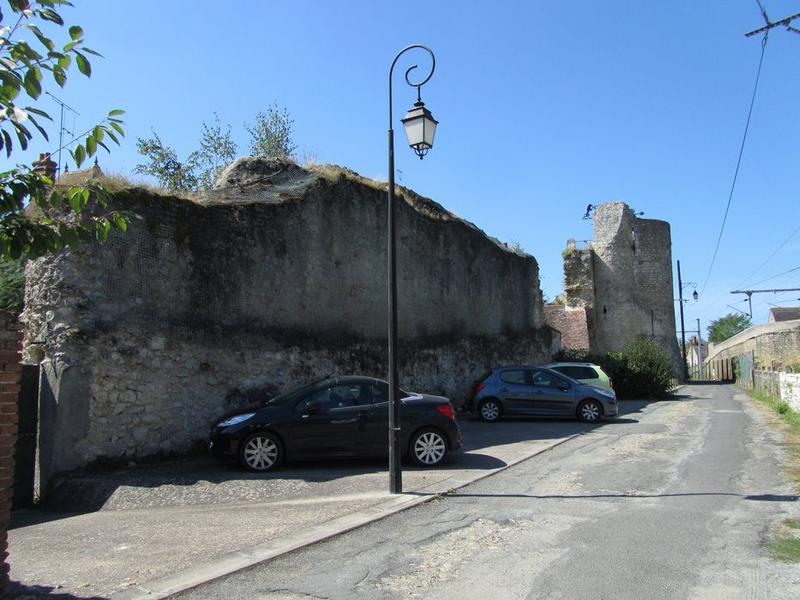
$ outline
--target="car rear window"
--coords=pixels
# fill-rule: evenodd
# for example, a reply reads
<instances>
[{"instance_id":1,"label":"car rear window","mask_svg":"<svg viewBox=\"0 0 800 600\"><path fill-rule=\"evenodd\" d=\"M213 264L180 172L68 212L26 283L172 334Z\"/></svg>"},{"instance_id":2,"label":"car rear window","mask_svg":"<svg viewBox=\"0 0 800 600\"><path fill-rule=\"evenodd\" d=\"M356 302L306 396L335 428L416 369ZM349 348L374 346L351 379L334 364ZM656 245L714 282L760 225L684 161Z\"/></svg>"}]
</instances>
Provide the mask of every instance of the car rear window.
<instances>
[{"instance_id":1,"label":"car rear window","mask_svg":"<svg viewBox=\"0 0 800 600\"><path fill-rule=\"evenodd\" d=\"M475 382L478 383L484 382L485 380L489 378L493 371L491 369L484 372L477 378L476 378Z\"/></svg>"},{"instance_id":2,"label":"car rear window","mask_svg":"<svg viewBox=\"0 0 800 600\"><path fill-rule=\"evenodd\" d=\"M513 384L522 385L526 385L525 371L520 369L521 370L512 370L502 371L500 374L500 378L503 382Z\"/></svg>"},{"instance_id":3,"label":"car rear window","mask_svg":"<svg viewBox=\"0 0 800 600\"><path fill-rule=\"evenodd\" d=\"M590 367L580 366L558 366L553 369L571 378L580 380L587 379L599 379L599 376L595 370Z\"/></svg>"}]
</instances>

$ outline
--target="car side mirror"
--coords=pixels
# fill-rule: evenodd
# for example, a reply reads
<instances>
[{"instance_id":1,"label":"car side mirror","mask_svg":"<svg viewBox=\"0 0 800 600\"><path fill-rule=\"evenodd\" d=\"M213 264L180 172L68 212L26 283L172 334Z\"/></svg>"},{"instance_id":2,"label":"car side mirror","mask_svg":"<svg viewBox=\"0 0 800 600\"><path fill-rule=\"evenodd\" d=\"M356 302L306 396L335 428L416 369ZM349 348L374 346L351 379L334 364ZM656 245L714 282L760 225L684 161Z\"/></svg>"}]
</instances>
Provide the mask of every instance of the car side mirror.
<instances>
[{"instance_id":1,"label":"car side mirror","mask_svg":"<svg viewBox=\"0 0 800 600\"><path fill-rule=\"evenodd\" d=\"M310 415L317 415L321 413L321 405L316 401L311 401L307 406L305 412Z\"/></svg>"}]
</instances>

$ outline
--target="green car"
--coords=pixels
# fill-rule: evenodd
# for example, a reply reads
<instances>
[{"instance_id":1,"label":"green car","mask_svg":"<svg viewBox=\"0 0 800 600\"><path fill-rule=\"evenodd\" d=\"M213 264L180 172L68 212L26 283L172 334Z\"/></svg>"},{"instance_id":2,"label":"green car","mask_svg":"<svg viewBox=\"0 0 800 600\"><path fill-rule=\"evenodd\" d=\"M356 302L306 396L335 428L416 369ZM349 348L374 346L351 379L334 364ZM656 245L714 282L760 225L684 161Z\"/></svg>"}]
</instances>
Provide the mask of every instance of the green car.
<instances>
[{"instance_id":1,"label":"green car","mask_svg":"<svg viewBox=\"0 0 800 600\"><path fill-rule=\"evenodd\" d=\"M561 373L584 384L603 389L614 391L611 378L605 373L601 367L595 364L586 362L559 362L546 365L546 367Z\"/></svg>"}]
</instances>

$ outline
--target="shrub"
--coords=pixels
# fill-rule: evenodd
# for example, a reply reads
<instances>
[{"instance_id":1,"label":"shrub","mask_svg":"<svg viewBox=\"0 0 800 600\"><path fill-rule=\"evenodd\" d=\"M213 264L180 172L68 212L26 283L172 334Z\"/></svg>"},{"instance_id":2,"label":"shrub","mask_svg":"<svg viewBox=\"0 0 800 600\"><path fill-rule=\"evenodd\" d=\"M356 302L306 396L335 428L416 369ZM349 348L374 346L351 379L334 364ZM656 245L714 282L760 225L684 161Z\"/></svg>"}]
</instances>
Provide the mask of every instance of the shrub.
<instances>
[{"instance_id":1,"label":"shrub","mask_svg":"<svg viewBox=\"0 0 800 600\"><path fill-rule=\"evenodd\" d=\"M584 349L565 349L560 352L557 359L563 361L590 362L601 366L612 380L617 397L622 399L641 398L664 398L672 386L676 375L671 355L662 345L648 337L637 337L630 341L621 352L592 353Z\"/></svg>"},{"instance_id":2,"label":"shrub","mask_svg":"<svg viewBox=\"0 0 800 600\"><path fill-rule=\"evenodd\" d=\"M625 391L625 397L650 398L658 398L665 397L672 386L676 376L675 367L670 353L658 342L650 338L641 336L630 341L620 353L629 375Z\"/></svg>"}]
</instances>

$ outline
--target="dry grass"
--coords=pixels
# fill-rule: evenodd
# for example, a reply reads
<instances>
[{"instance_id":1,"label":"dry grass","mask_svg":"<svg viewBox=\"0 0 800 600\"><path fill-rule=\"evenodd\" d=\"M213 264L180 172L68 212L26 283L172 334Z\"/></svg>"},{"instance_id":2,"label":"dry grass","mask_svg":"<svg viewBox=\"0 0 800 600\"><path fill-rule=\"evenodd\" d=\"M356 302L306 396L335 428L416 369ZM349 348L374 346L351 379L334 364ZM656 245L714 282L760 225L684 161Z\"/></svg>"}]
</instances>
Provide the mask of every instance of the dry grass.
<instances>
[{"instance_id":1,"label":"dry grass","mask_svg":"<svg viewBox=\"0 0 800 600\"><path fill-rule=\"evenodd\" d=\"M73 171L62 174L56 181L56 188L62 188L85 185L91 179L97 181L113 192L118 192L136 189L143 189L152 194L167 197L184 199L200 203L204 197L202 192L178 192L170 191L141 179L133 179L127 175L119 173L103 173L95 177L91 168L83 170Z\"/></svg>"},{"instance_id":2,"label":"dry grass","mask_svg":"<svg viewBox=\"0 0 800 600\"><path fill-rule=\"evenodd\" d=\"M789 407L785 402L754 390L745 390L756 401L756 405L762 407L765 415L772 426L783 434L784 440L782 444L787 454L787 461L784 468L796 491L800 491L800 414Z\"/></svg>"}]
</instances>

